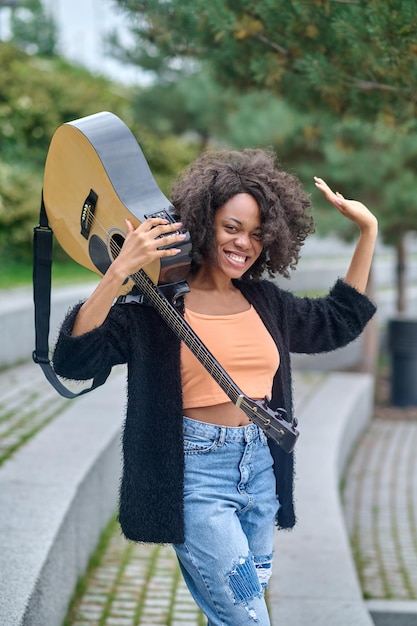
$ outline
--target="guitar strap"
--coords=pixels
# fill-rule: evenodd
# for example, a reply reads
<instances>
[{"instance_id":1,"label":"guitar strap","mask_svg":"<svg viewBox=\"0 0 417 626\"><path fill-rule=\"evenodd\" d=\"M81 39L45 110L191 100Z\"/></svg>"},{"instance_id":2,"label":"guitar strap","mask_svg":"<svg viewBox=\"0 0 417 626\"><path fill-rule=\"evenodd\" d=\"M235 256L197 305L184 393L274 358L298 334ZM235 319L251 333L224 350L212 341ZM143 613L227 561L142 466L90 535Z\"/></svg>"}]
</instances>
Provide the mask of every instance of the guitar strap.
<instances>
[{"instance_id":1,"label":"guitar strap","mask_svg":"<svg viewBox=\"0 0 417 626\"><path fill-rule=\"evenodd\" d=\"M39 225L34 228L33 251L33 290L35 333L35 349L32 354L33 361L39 365L50 384L65 398L72 399L91 391L100 386L106 381L110 372L94 379L91 386L75 394L62 384L53 369L49 354L49 337L50 325L51 291L52 252L53 242L53 232L49 224L46 212L42 193L40 212Z\"/></svg>"}]
</instances>

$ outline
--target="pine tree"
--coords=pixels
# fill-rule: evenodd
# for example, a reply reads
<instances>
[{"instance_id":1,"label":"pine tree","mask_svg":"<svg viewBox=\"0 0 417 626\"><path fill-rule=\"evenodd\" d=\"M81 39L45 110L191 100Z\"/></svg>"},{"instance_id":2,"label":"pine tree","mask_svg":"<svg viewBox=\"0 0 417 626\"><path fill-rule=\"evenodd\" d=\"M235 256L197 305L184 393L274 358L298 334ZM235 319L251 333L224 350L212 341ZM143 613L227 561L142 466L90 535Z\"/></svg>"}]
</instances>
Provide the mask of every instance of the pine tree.
<instances>
[{"instance_id":1,"label":"pine tree","mask_svg":"<svg viewBox=\"0 0 417 626\"><path fill-rule=\"evenodd\" d=\"M265 0L256 3L251 0L146 0L139 3L129 0L117 0L118 4L130 13L135 42L130 49L124 49L125 58L148 69L169 71L181 67L187 69L187 60L209 59L220 82L243 89L267 89L286 98L293 105L303 109L328 108L340 115L346 113L372 118L380 111L389 112L399 119L406 119L416 112L415 87L417 83L417 14L415 0Z\"/></svg>"}]
</instances>

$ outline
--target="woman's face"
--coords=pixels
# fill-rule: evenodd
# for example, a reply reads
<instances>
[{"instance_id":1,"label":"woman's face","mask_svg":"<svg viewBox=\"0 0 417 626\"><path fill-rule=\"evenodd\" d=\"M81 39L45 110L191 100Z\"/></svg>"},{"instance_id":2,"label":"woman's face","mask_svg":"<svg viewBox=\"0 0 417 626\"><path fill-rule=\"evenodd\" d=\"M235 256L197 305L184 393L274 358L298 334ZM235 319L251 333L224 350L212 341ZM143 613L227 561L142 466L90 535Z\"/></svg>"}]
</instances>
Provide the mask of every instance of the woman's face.
<instances>
[{"instance_id":1,"label":"woman's face","mask_svg":"<svg viewBox=\"0 0 417 626\"><path fill-rule=\"evenodd\" d=\"M214 224L216 256L216 266L230 278L240 278L255 262L259 257L263 248L263 244L260 209L256 201L249 193L238 193L217 210L214 219Z\"/></svg>"}]
</instances>

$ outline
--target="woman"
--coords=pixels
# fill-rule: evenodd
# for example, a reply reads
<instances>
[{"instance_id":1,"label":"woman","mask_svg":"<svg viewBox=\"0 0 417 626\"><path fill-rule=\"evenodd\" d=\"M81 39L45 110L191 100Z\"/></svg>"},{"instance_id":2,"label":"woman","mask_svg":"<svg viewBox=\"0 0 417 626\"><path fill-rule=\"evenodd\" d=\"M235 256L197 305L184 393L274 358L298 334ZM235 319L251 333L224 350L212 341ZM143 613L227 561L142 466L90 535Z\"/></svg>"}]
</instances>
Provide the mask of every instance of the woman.
<instances>
[{"instance_id":1,"label":"woman","mask_svg":"<svg viewBox=\"0 0 417 626\"><path fill-rule=\"evenodd\" d=\"M145 301L112 304L125 278L158 258L178 254L178 248L161 249L159 236L164 234L169 245L182 242L181 227L190 232L193 245L188 291L181 310L189 323L243 392L256 400L270 395L272 408L284 407L292 419L290 352L318 353L342 347L358 336L376 309L364 294L377 234L377 221L364 205L335 194L320 177L315 179L316 186L339 211L358 226L360 235L344 280L338 280L325 298L299 298L261 277L265 272L285 274L296 265L302 244L313 228L310 200L297 179L276 166L273 152L258 150L210 152L200 157L175 183L171 198L180 219L175 225L158 218L147 219L136 229L127 221L127 237L122 249L88 301L75 307L64 322L54 354L55 371L68 378L85 379L110 370L117 363L128 363L128 403L123 439L124 466L120 494L120 524L126 537L136 541L173 543L187 585L212 626L258 624L270 624L264 594L271 572L274 521L279 528L291 528L295 522L293 503L293 457L268 438L228 398L200 364Z\"/></svg>"}]
</instances>

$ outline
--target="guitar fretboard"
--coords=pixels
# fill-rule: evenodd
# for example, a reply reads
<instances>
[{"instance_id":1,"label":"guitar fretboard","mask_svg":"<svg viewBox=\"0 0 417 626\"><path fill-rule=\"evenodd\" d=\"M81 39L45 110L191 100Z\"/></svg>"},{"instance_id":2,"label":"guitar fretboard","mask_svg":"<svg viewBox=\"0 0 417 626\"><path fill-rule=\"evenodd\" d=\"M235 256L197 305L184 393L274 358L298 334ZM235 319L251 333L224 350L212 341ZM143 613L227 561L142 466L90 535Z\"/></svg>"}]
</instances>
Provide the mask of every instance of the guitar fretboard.
<instances>
[{"instance_id":1,"label":"guitar fretboard","mask_svg":"<svg viewBox=\"0 0 417 626\"><path fill-rule=\"evenodd\" d=\"M195 333L176 308L159 292L154 284L143 270L139 270L132 277L135 283L146 296L162 318L167 324L192 352L200 362L215 380L234 404L240 405L239 401L244 395L240 389L228 375L213 355Z\"/></svg>"}]
</instances>

